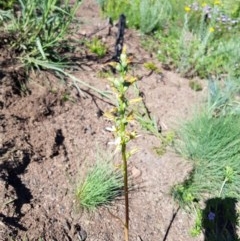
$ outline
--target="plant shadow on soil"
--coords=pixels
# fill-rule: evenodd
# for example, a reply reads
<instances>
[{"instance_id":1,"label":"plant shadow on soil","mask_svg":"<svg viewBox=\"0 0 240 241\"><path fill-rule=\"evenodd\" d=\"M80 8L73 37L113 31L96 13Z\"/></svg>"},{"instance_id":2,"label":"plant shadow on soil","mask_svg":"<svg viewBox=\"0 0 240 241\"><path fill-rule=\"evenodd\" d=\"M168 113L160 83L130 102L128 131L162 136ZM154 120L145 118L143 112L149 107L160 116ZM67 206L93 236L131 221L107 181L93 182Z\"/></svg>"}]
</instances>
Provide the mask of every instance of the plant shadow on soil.
<instances>
[{"instance_id":1,"label":"plant shadow on soil","mask_svg":"<svg viewBox=\"0 0 240 241\"><path fill-rule=\"evenodd\" d=\"M0 213L0 216L2 220L2 222L11 227L15 227L20 229L21 230L26 231L27 229L20 224L19 221L23 215L21 211L22 206L25 204L30 203L33 197L29 188L27 188L25 184L21 181L20 175L24 174L24 173L30 162L30 154L26 152L27 153L23 152L23 156L21 162L14 160L12 161L14 162L8 161L4 161L0 166L1 173L0 178L9 185L13 187L15 191L16 195L16 197L13 201L15 208L15 212L17 217L6 217L4 214Z\"/></svg>"},{"instance_id":2,"label":"plant shadow on soil","mask_svg":"<svg viewBox=\"0 0 240 241\"><path fill-rule=\"evenodd\" d=\"M236 208L237 200L233 198L223 198L225 199L218 198L214 198L206 201L206 206L203 211L203 215L202 226L205 232L205 237L204 241L238 241L239 239L236 230L238 216L236 212Z\"/></svg>"}]
</instances>

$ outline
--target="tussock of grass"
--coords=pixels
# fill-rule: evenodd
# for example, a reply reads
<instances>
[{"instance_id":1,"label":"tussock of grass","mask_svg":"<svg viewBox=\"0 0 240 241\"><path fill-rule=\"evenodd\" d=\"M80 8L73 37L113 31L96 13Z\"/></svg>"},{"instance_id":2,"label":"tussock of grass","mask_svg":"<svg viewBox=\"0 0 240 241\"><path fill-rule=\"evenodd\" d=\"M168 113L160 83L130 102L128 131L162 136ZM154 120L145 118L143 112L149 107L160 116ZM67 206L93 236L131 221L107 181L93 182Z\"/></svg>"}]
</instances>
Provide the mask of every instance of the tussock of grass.
<instances>
[{"instance_id":1,"label":"tussock of grass","mask_svg":"<svg viewBox=\"0 0 240 241\"><path fill-rule=\"evenodd\" d=\"M229 208L234 207L234 204L230 204L233 199L234 203L240 200L240 167L239 163L240 145L240 127L239 102L237 99L239 88L234 79L223 82L211 80L209 83L208 105L192 119L183 123L177 133L178 138L175 144L177 151L186 158L192 161L193 168L187 179L184 182L173 187L172 194L181 207L187 209L196 215L196 219L195 224L190 233L194 236L199 235L204 228L206 237L208 240L235 240L235 235L230 228L222 228L225 222L224 226L230 224L234 226L238 223L234 215L235 211L229 217L228 212ZM214 215L214 222L209 217L210 212ZM222 203L226 203L226 208L223 207Z\"/></svg>"},{"instance_id":2,"label":"tussock of grass","mask_svg":"<svg viewBox=\"0 0 240 241\"><path fill-rule=\"evenodd\" d=\"M185 157L192 160L194 167L189 179L182 185L177 186L175 190L181 197L179 198L186 202L193 201L194 198L199 199L204 196L208 195L215 197L215 196L240 198L239 185L240 187L240 167L239 163L240 145L240 115L228 115L213 117L205 113L203 113L198 115L193 119L184 124L178 133L179 139L176 144L177 151Z\"/></svg>"},{"instance_id":3,"label":"tussock of grass","mask_svg":"<svg viewBox=\"0 0 240 241\"><path fill-rule=\"evenodd\" d=\"M206 160L207 162L218 159L219 160L232 157L236 154L240 151L240 145L238 149L237 145L240 141L240 127L239 129L240 120L239 116L232 115L228 116L210 117L208 114L204 113L200 114L190 121L185 124L180 131L181 141L180 148L180 152L185 156L192 159L196 162ZM236 153L235 153L234 149L236 149Z\"/></svg>"},{"instance_id":4,"label":"tussock of grass","mask_svg":"<svg viewBox=\"0 0 240 241\"><path fill-rule=\"evenodd\" d=\"M81 207L88 210L93 210L100 206L105 205L109 205L111 201L118 197L122 194L123 186L123 180L122 173L120 169L116 170L109 161L99 161L88 173L85 179L81 181L76 190L76 197Z\"/></svg>"},{"instance_id":5,"label":"tussock of grass","mask_svg":"<svg viewBox=\"0 0 240 241\"><path fill-rule=\"evenodd\" d=\"M80 1L78 1L71 7L69 7L70 1L66 0L62 5L61 1L55 0L19 0L18 6L20 9L21 14L17 17L13 14L11 21L6 22L6 26L7 31L12 33L16 37L11 44L13 48L21 53L21 57L26 60L26 57L30 57L43 60L50 59L58 62L62 60L60 54L59 54L66 45L67 35L70 31L70 24L74 21L75 14L80 5Z\"/></svg>"},{"instance_id":6,"label":"tussock of grass","mask_svg":"<svg viewBox=\"0 0 240 241\"><path fill-rule=\"evenodd\" d=\"M137 0L133 1L119 0L97 0L100 6L106 15L116 19L118 18L120 14L124 13L127 18L127 22L129 26L134 27L141 30L141 32L145 33L149 33L153 31L162 27L166 22L166 20L170 18L171 8L169 1L161 0L152 0L149 4L149 0L140 0L142 1Z\"/></svg>"},{"instance_id":7,"label":"tussock of grass","mask_svg":"<svg viewBox=\"0 0 240 241\"><path fill-rule=\"evenodd\" d=\"M237 97L239 92L239 81L240 80L236 79L234 81L230 80L228 80L221 84L217 81L213 80L209 81L209 97L208 106L209 112L215 115L225 115L229 114L238 115L240 114L240 103Z\"/></svg>"}]
</instances>

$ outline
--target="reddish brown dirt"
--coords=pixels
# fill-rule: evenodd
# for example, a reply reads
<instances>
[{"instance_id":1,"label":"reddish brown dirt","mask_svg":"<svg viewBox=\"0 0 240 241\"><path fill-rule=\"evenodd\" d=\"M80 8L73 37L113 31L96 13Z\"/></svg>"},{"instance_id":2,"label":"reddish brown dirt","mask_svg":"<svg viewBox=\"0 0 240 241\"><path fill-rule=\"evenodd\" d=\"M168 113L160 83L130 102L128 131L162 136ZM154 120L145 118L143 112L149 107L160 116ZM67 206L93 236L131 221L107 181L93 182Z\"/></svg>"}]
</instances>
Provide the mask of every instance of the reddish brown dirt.
<instances>
[{"instance_id":1,"label":"reddish brown dirt","mask_svg":"<svg viewBox=\"0 0 240 241\"><path fill-rule=\"evenodd\" d=\"M9 66L5 67L1 64L3 70L0 81L0 240L42 240L75 241L79 240L76 229L78 225L87 232L87 241L112 241L123 240L123 228L119 220L115 218L103 207L92 213L77 210L74 195L75 183L96 160L96 150L110 151L108 143L114 137L104 129L111 124L100 113L111 107L106 100L97 98L93 92L83 87L85 97L78 95L78 91L71 84L70 80L66 83L44 74L31 76L31 80L27 84L28 91L23 96L19 96L19 87L7 70ZM154 152L154 147L159 146L160 142L156 137L149 135L142 131L140 136L134 144L140 150L129 162L129 168L135 188L130 197L130 240L143 241L189 241L194 239L189 235L189 230L193 222L190 215L181 210L177 211L178 207L171 196L170 191L172 186L185 178L190 168L189 164L178 156L169 148L163 156L159 156ZM141 77L138 83L139 88L144 94L146 104L152 115L156 117L164 132L177 127L178 122L189 116L195 105L203 100L204 92L195 92L189 88L188 81L175 73L162 70L161 75L154 73L148 76L149 72L143 66L143 62L153 61L161 70L161 66L154 57L154 53L149 53L142 48L140 41L141 37L137 31L127 30L125 40L128 52L134 58L130 69L137 76ZM84 35L88 36L104 26L106 20L100 18L100 14L96 4L91 0L85 0L77 16L81 20L80 31L74 38L80 38ZM82 68L72 73L78 78L102 90L110 89L106 79L99 77L99 72L103 67L103 60L97 60L93 58L84 58L82 62ZM92 36L100 36L107 45L109 49L106 59L113 53L116 29L114 27L111 36L106 35L108 31L106 27ZM111 212L120 217L124 217L124 200L118 200L110 208ZM66 94L69 100L63 101ZM201 236L196 240L204 240ZM20 75L23 80L25 75Z\"/></svg>"}]
</instances>

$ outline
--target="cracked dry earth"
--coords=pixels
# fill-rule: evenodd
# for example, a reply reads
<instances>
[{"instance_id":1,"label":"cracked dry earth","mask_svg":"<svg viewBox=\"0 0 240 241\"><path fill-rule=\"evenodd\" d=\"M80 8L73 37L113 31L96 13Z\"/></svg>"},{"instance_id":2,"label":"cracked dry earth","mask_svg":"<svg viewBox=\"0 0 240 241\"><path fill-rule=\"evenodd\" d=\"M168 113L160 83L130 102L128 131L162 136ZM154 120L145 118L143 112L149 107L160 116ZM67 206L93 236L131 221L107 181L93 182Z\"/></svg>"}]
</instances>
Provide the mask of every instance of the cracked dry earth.
<instances>
[{"instance_id":1,"label":"cracked dry earth","mask_svg":"<svg viewBox=\"0 0 240 241\"><path fill-rule=\"evenodd\" d=\"M77 209L74 194L74 189L76 182L96 160L96 150L99 148L105 151L109 150L108 142L112 140L112 135L104 129L111 124L100 114L111 107L107 100L99 98L92 91L82 87L84 96L80 95L76 89L72 86L70 81L63 82L46 74L33 74L26 87L30 90L25 96L20 96L15 86L14 81L1 64L2 70L0 82L0 240L47 240L69 241L85 240L86 234L89 241L114 241L123 240L123 228L120 222L110 214L107 208L103 207L94 212L90 213ZM130 194L130 240L143 241L189 241L194 239L188 234L193 222L190 215L179 209L170 194L171 187L185 178L191 166L177 155L169 148L163 156L158 156L153 149L161 144L157 138L139 130L141 135L133 144L139 148L138 153L133 156L129 162L129 169L132 181L136 188ZM177 127L179 121L190 116L194 107L204 101L205 91L195 93L189 86L189 80L182 78L176 73L164 70L155 58L153 53L149 53L141 47L141 36L137 31L126 29L125 42L128 52L134 58L130 69L135 75L141 77L138 83L140 91L144 93L146 105L153 116L158 120L163 132ZM111 57L114 51L115 35L116 31L113 27L111 35L107 35L106 20L102 18L96 3L91 0L84 0L77 16L81 22L80 31L75 35L79 37L94 35L102 38L108 47L107 57ZM104 61L94 58L87 58L83 54L80 59L83 67L73 72L76 77L102 90L109 90L108 80L98 76ZM120 198L109 209L115 216L124 217L124 201ZM142 64L149 61L154 62L161 70L161 75L154 73L150 74ZM201 236L193 240L201 241L205 238ZM66 94L70 97L67 102L63 98Z\"/></svg>"}]
</instances>

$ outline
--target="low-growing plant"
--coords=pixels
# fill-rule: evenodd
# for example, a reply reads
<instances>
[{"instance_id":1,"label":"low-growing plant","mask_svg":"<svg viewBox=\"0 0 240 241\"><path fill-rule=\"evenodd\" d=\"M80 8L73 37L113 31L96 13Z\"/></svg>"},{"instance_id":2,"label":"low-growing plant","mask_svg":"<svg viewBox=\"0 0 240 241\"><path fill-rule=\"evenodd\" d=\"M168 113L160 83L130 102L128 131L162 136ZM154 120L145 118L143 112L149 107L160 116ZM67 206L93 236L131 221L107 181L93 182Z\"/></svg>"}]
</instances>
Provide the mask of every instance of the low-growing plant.
<instances>
[{"instance_id":1,"label":"low-growing plant","mask_svg":"<svg viewBox=\"0 0 240 241\"><path fill-rule=\"evenodd\" d=\"M175 198L181 206L186 207L191 210L205 208L201 205L204 200L217 197L222 198L235 198L240 201L239 189L238 191L240 176L239 177L240 169L238 163L238 158L240 151L240 144L239 131L240 117L232 115L226 116L211 117L206 114L202 114L186 124L184 129L180 130L180 137L183 142L179 150L182 155L193 161L193 169L188 178L183 183L178 185L173 188L173 194ZM197 235L200 231L199 221L197 217L195 226L192 230L192 234Z\"/></svg>"},{"instance_id":2,"label":"low-growing plant","mask_svg":"<svg viewBox=\"0 0 240 241\"><path fill-rule=\"evenodd\" d=\"M18 64L18 68L24 69L27 77L29 72L32 69L42 70L40 69L49 70L53 73L57 73L69 78L72 80L73 84L82 95L84 95L79 86L79 84L87 87L103 96L108 97L103 92L95 88L84 81L80 80L65 70L75 64L71 60L71 53L77 44L68 37L72 30L72 21L76 21L75 16L76 12L81 4L81 0L76 1L72 4L70 0L61 1L59 0L17 0L15 2L17 10L9 10L7 15L0 14L0 18L3 22L1 30L4 32L4 38L9 39L6 42L6 46L13 54Z\"/></svg>"},{"instance_id":3,"label":"low-growing plant","mask_svg":"<svg viewBox=\"0 0 240 241\"><path fill-rule=\"evenodd\" d=\"M98 70L97 77L106 79L113 75L112 70L110 69L103 69L99 71Z\"/></svg>"},{"instance_id":4,"label":"low-growing plant","mask_svg":"<svg viewBox=\"0 0 240 241\"><path fill-rule=\"evenodd\" d=\"M94 53L95 54L99 57L100 57L100 58L105 56L107 51L107 47L105 45L101 40L97 38L93 38L93 39L87 42L86 45L89 48L90 52Z\"/></svg>"},{"instance_id":5,"label":"low-growing plant","mask_svg":"<svg viewBox=\"0 0 240 241\"><path fill-rule=\"evenodd\" d=\"M199 164L201 168L209 168L209 173L211 170L210 165L213 169L218 163L222 169L223 172L225 167L230 160L234 162L237 157L237 154L240 149L238 149L238 142L240 142L238 138L239 131L238 130L238 126L240 119L238 115L220 115L216 117L213 117L207 113L203 113L195 116L192 120L187 122L180 130L179 135L181 139L178 144L178 149L181 154L186 157L192 159L197 167ZM203 163L207 165L203 167Z\"/></svg>"},{"instance_id":6,"label":"low-growing plant","mask_svg":"<svg viewBox=\"0 0 240 241\"><path fill-rule=\"evenodd\" d=\"M161 72L161 70L157 67L155 63L151 62L145 62L143 65L146 69L152 72L154 72L158 74L162 73Z\"/></svg>"},{"instance_id":7,"label":"low-growing plant","mask_svg":"<svg viewBox=\"0 0 240 241\"><path fill-rule=\"evenodd\" d=\"M238 42L234 40L239 36L239 20L231 18L224 9L224 5L219 1L215 1L214 4L208 4L204 3L201 5L195 2L189 6L188 11L186 15L188 18L187 24L185 23L188 27L188 31L196 36L198 41L195 45L195 49L193 53L189 56L190 64L191 66L195 66L195 71L202 77L206 77L210 73L214 74L229 73L233 75L233 67L237 64L239 60L234 53L233 50L237 51L238 47ZM196 25L200 22L199 26ZM191 40L190 45L191 47Z\"/></svg>"},{"instance_id":8,"label":"low-growing plant","mask_svg":"<svg viewBox=\"0 0 240 241\"><path fill-rule=\"evenodd\" d=\"M61 100L64 102L66 102L71 100L70 94L66 92L62 95Z\"/></svg>"},{"instance_id":9,"label":"low-growing plant","mask_svg":"<svg viewBox=\"0 0 240 241\"><path fill-rule=\"evenodd\" d=\"M14 15L11 21L7 25L7 31L16 37L11 41L11 47L20 53L20 59L27 65L32 65L28 61L29 58L34 58L39 60L50 61L58 63L63 61L64 57L60 54L67 45L66 40L70 29L70 25L73 20L77 10L80 5L81 1L76 1L74 5L70 7L70 3L69 0L62 2L58 0L45 0L41 1L37 0L19 0L19 6L21 10L19 16Z\"/></svg>"},{"instance_id":10,"label":"low-growing plant","mask_svg":"<svg viewBox=\"0 0 240 241\"><path fill-rule=\"evenodd\" d=\"M157 52L157 56L159 60L160 61L169 69L175 69L178 67L180 59L180 51L179 44L180 40L179 35L180 37L180 31L173 33L166 33L166 34L160 31L157 31L154 36L159 43L158 50L155 52Z\"/></svg>"},{"instance_id":11,"label":"low-growing plant","mask_svg":"<svg viewBox=\"0 0 240 241\"><path fill-rule=\"evenodd\" d=\"M101 1L97 1L101 6L104 13L108 16L114 18L112 19L117 19L120 14L124 13L127 18L127 22L129 26L139 29L144 33L149 33L157 29L162 28L165 24L167 19L171 16L170 11L171 13L171 6L169 1L157 0L140 0L142 1L137 0L133 1L119 0L120 1L112 0L103 0Z\"/></svg>"},{"instance_id":12,"label":"low-growing plant","mask_svg":"<svg viewBox=\"0 0 240 241\"><path fill-rule=\"evenodd\" d=\"M235 39L239 37L239 34L232 37L232 38L221 44L221 42L218 46L216 50L216 54L219 54L219 56L223 56L222 59L224 56L226 61L225 65L223 65L224 68L228 70L230 77L235 78L239 78L240 76L240 64L239 66L240 60L240 43Z\"/></svg>"},{"instance_id":13,"label":"low-growing plant","mask_svg":"<svg viewBox=\"0 0 240 241\"><path fill-rule=\"evenodd\" d=\"M224 1L175 1L171 0L165 1L158 0L148 1L128 1L124 0L118 1L101 0L100 3L105 14L116 19L123 11L127 17L127 22L129 26L139 29L144 33L148 33L155 32L154 37L159 41L159 46L156 51L159 60L163 62L167 68L175 68L185 76L198 76L205 78L212 75L229 74L235 77L239 76L239 55L238 51L239 47L239 19L240 7L239 3Z\"/></svg>"},{"instance_id":14,"label":"low-growing plant","mask_svg":"<svg viewBox=\"0 0 240 241\"><path fill-rule=\"evenodd\" d=\"M232 34L231 38L227 39L219 38L218 40L216 35L211 43L207 48L206 54L201 56L194 62L196 63L195 68L197 74L201 77L205 77L209 75L209 74L217 76L220 75L228 75L234 78L238 78L240 74L239 65L239 42L235 40L239 35Z\"/></svg>"},{"instance_id":15,"label":"low-growing plant","mask_svg":"<svg viewBox=\"0 0 240 241\"><path fill-rule=\"evenodd\" d=\"M154 40L153 36L145 35L141 35L140 37L141 45L143 48L149 52L153 53L157 53L159 45L159 41L155 38Z\"/></svg>"},{"instance_id":16,"label":"low-growing plant","mask_svg":"<svg viewBox=\"0 0 240 241\"><path fill-rule=\"evenodd\" d=\"M126 13L128 25L138 28L144 33L157 32L155 36L160 42L158 50L159 60L168 66L176 68L185 75L198 75L203 78L207 77L211 74L236 73L238 61L237 54L226 52L219 53L218 46L222 46L222 40L225 47L225 41L230 41L236 50L238 42L236 41L239 37L239 20L232 16L239 10L234 10L234 14L229 12L229 4L225 2L217 1L196 2L192 1L181 1L177 3L171 0L163 2L159 0L147 1L112 1L104 0L100 2L104 12L109 16L116 18L123 12ZM184 21L184 14L185 16L185 24Z\"/></svg>"},{"instance_id":17,"label":"low-growing plant","mask_svg":"<svg viewBox=\"0 0 240 241\"><path fill-rule=\"evenodd\" d=\"M185 19L181 36L180 41L180 61L178 65L179 71L185 75L194 75L199 74L199 63L203 62L203 60L208 54L208 48L212 42L213 36L213 29L210 23L205 23L205 15L201 14L199 21L199 26L195 26L194 31L191 30L190 21L188 13L185 15ZM210 73L206 71L206 74Z\"/></svg>"},{"instance_id":18,"label":"low-growing plant","mask_svg":"<svg viewBox=\"0 0 240 241\"><path fill-rule=\"evenodd\" d=\"M11 9L12 9L13 6L16 1L17 0L1 0L0 3L0 9L6 10Z\"/></svg>"},{"instance_id":19,"label":"low-growing plant","mask_svg":"<svg viewBox=\"0 0 240 241\"><path fill-rule=\"evenodd\" d=\"M122 174L121 170L113 166L112 160L100 159L96 163L87 173L85 178L81 180L76 189L76 198L80 206L85 209L90 211L95 209L100 206L104 205L108 205L115 199L123 194L123 189Z\"/></svg>"},{"instance_id":20,"label":"low-growing plant","mask_svg":"<svg viewBox=\"0 0 240 241\"><path fill-rule=\"evenodd\" d=\"M147 113L141 114L142 113L137 113L136 116L136 118L140 125L143 130L145 130L150 133L160 138L161 140L161 131L160 127L161 128L157 123L156 119L153 118L147 115Z\"/></svg>"},{"instance_id":21,"label":"low-growing plant","mask_svg":"<svg viewBox=\"0 0 240 241\"><path fill-rule=\"evenodd\" d=\"M164 27L166 22L169 18L171 15L171 6L169 2L168 1L156 0L150 0L152 1L146 0L141 0L140 3L140 21L139 26L140 30L144 33L149 33L157 29L162 28Z\"/></svg>"},{"instance_id":22,"label":"low-growing plant","mask_svg":"<svg viewBox=\"0 0 240 241\"><path fill-rule=\"evenodd\" d=\"M202 85L199 81L195 80L190 80L189 82L189 86L192 90L197 91L201 91L203 89Z\"/></svg>"},{"instance_id":23,"label":"low-growing plant","mask_svg":"<svg viewBox=\"0 0 240 241\"><path fill-rule=\"evenodd\" d=\"M172 145L175 137L175 133L173 131L169 131L163 134L159 126L156 122L156 120L146 115L143 116L139 113L136 114L136 119L140 125L142 129L146 131L152 135L156 136L160 141L160 145L153 148L156 152L156 153L161 156L166 153L167 147Z\"/></svg>"},{"instance_id":24,"label":"low-growing plant","mask_svg":"<svg viewBox=\"0 0 240 241\"><path fill-rule=\"evenodd\" d=\"M229 6L227 2L223 3L220 1L216 1L208 3L206 2L201 3L197 2L193 2L193 3L187 6L185 6L185 10L189 15L190 19L189 22L189 26L191 30L195 30L194 29L198 31L198 27L199 21L202 25L202 16L204 17L203 19L205 24L212 26L216 31L217 36L223 36L223 34L226 34L234 32L238 30L239 26L238 25L239 21L237 18L233 18L231 17L232 13L231 13L227 10L227 6Z\"/></svg>"},{"instance_id":25,"label":"low-growing plant","mask_svg":"<svg viewBox=\"0 0 240 241\"><path fill-rule=\"evenodd\" d=\"M202 211L199 207L195 207L194 209L196 218L194 226L190 231L190 234L194 237L199 236L202 231L203 227L202 226L203 220L203 216Z\"/></svg>"},{"instance_id":26,"label":"low-growing plant","mask_svg":"<svg viewBox=\"0 0 240 241\"><path fill-rule=\"evenodd\" d=\"M236 78L236 80L230 80L232 79L224 81L221 82L216 80L210 80L208 83L209 94L208 97L208 104L207 108L210 114L214 116L224 115L239 115L240 113L240 103L237 97L239 92L239 83Z\"/></svg>"},{"instance_id":27,"label":"low-growing plant","mask_svg":"<svg viewBox=\"0 0 240 241\"><path fill-rule=\"evenodd\" d=\"M239 88L234 81L229 80L224 82L210 80L209 83L209 89L208 104L198 113L191 119L182 124L177 132L177 137L174 142L177 152L192 162L193 168L183 183L174 186L172 191L174 198L179 202L180 206L192 211L196 214L196 221L195 225L191 231L192 235L196 235L200 233L204 227L212 238L211 240L236 240L234 239L224 239L230 237L228 232L231 228L224 231L216 230L217 225L224 222L234 224L235 220L231 221L226 213L222 212L213 206L205 212L203 202L212 199L217 198L219 203L224 203L224 200L231 199L240 200L240 196L238 190L240 169L238 163L238 157L240 153L240 134L239 127L240 121L239 108L239 104L236 99L238 94ZM213 222L214 218L208 216L213 214L218 223L211 226ZM222 221L219 221L221 217Z\"/></svg>"},{"instance_id":28,"label":"low-growing plant","mask_svg":"<svg viewBox=\"0 0 240 241\"><path fill-rule=\"evenodd\" d=\"M1 10L0 8L0 25L1 25L8 20L10 20L12 17L12 11L10 10Z\"/></svg>"},{"instance_id":29,"label":"low-growing plant","mask_svg":"<svg viewBox=\"0 0 240 241\"><path fill-rule=\"evenodd\" d=\"M217 1L204 1L203 3L191 1L189 4L184 3L178 4L177 8L185 9L185 13L181 11L175 15L178 17L172 17L171 19L164 29L156 31L154 36L159 42L158 59L169 67L174 67L175 68L184 75L192 77L197 75L203 78L213 75L228 74L234 77L238 77L239 73L239 52L238 54L239 44L237 40L239 37L239 19L234 17L226 10L225 5L230 5L225 2L217 3ZM173 12L176 12L176 7L173 1L171 1Z\"/></svg>"},{"instance_id":30,"label":"low-growing plant","mask_svg":"<svg viewBox=\"0 0 240 241\"><path fill-rule=\"evenodd\" d=\"M141 129L152 135L156 136L160 141L160 145L153 148L156 152L158 155L162 156L166 151L167 147L172 145L175 137L175 135L174 131L168 131L164 133L162 133L162 127L157 123L156 118L152 117L146 105L143 100L138 103L134 112L136 121L140 124ZM137 96L140 96L139 90L135 84L135 91Z\"/></svg>"}]
</instances>

